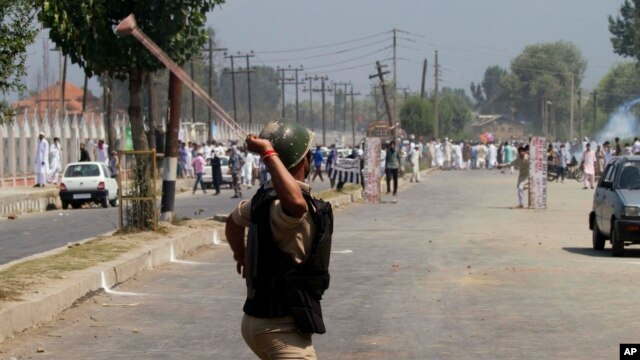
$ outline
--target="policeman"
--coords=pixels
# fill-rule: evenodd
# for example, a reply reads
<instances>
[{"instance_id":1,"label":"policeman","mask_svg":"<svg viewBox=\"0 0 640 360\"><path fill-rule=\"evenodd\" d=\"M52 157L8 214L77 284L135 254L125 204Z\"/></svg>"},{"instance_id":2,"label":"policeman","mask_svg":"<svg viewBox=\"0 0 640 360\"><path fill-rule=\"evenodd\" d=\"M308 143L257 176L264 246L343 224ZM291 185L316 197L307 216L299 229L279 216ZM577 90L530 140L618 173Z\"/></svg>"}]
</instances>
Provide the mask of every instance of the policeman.
<instances>
[{"instance_id":1,"label":"policeman","mask_svg":"<svg viewBox=\"0 0 640 360\"><path fill-rule=\"evenodd\" d=\"M252 134L246 138L247 150L260 155L271 176L271 180L263 185L250 201L242 201L227 220L225 232L235 258L237 271L247 280L247 295L241 329L244 340L255 354L262 359L316 359L311 334L325 332L319 301L322 294L328 286L328 268L332 227L332 218L330 206L311 197L309 186L304 183L311 169L311 155L312 133L298 124L287 124L272 122L263 129L259 137ZM244 229L249 225L249 232L246 246L244 240ZM321 212L325 221L319 220Z\"/></svg>"}]
</instances>

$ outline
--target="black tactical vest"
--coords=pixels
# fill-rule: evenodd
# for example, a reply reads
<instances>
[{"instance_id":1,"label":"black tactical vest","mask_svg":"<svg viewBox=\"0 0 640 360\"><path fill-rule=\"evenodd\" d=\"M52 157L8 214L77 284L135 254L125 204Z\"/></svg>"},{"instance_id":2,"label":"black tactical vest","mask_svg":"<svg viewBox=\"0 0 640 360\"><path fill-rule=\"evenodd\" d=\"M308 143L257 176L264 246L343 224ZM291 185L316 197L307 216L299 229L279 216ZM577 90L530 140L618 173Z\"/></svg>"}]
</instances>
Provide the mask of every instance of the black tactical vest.
<instances>
[{"instance_id":1,"label":"black tactical vest","mask_svg":"<svg viewBox=\"0 0 640 360\"><path fill-rule=\"evenodd\" d=\"M317 312L322 323L319 300L329 285L329 260L331 248L331 237L333 230L333 216L330 204L313 198L309 193L302 191L315 225L315 233L311 248L302 264L296 264L290 255L280 250L274 240L270 224L270 206L276 198L275 193L272 189L265 190L262 186L251 200L251 216L245 261L245 270L248 294L243 310L248 315L264 318L271 318L294 315L298 312L290 291L294 289L317 304ZM320 330L310 331L324 333L324 324Z\"/></svg>"}]
</instances>

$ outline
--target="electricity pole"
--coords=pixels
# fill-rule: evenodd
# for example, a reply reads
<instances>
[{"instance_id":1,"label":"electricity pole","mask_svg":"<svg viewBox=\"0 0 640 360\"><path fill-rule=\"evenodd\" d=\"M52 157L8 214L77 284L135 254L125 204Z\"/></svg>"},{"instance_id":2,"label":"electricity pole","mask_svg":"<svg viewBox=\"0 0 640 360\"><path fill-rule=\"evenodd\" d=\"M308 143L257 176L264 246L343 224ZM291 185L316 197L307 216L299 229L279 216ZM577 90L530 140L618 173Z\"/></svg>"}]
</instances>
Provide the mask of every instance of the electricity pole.
<instances>
[{"instance_id":1,"label":"electricity pole","mask_svg":"<svg viewBox=\"0 0 640 360\"><path fill-rule=\"evenodd\" d=\"M393 90L392 88L393 94L393 117L395 118L397 115L397 32L398 30L394 28L393 31Z\"/></svg>"},{"instance_id":2,"label":"electricity pole","mask_svg":"<svg viewBox=\"0 0 640 360\"><path fill-rule=\"evenodd\" d=\"M212 36L209 36L208 41L208 47L203 50L208 52L208 62L209 66L208 73L208 93L209 97L213 97L213 53L216 51L227 51L227 48L214 48ZM207 138L209 141L213 140L212 131L212 111L210 107L207 107L208 111L207 134Z\"/></svg>"},{"instance_id":3,"label":"electricity pole","mask_svg":"<svg viewBox=\"0 0 640 360\"><path fill-rule=\"evenodd\" d=\"M307 91L309 92L309 96L310 96L309 100L310 114L310 123L312 131L315 131L315 126L313 114L313 86L312 81L315 79L312 77L308 76L304 79L309 81L309 86L308 91L307 89L303 89L303 91ZM317 76L314 78L317 80Z\"/></svg>"},{"instance_id":4,"label":"electricity pole","mask_svg":"<svg viewBox=\"0 0 640 360\"><path fill-rule=\"evenodd\" d=\"M397 131L391 111L388 100L386 90L386 84L384 80L384 76L390 72L388 71L382 72L382 68L386 67L386 65L381 65L380 61L376 61L377 74L371 75L370 74L369 79L377 77L379 78L384 102L388 118L390 129L392 129L393 137L395 140Z\"/></svg>"},{"instance_id":5,"label":"electricity pole","mask_svg":"<svg viewBox=\"0 0 640 360\"><path fill-rule=\"evenodd\" d=\"M421 90L420 95L421 99L424 99L425 97L425 89L427 73L428 65L428 61L425 57L423 65L423 67L422 81L421 86Z\"/></svg>"},{"instance_id":6,"label":"electricity pole","mask_svg":"<svg viewBox=\"0 0 640 360\"><path fill-rule=\"evenodd\" d=\"M356 95L360 95L360 93L354 93L353 86L351 86L351 90L350 91L347 95L351 96L351 115L352 139L352 143L355 147L355 115L354 96Z\"/></svg>"},{"instance_id":7,"label":"electricity pole","mask_svg":"<svg viewBox=\"0 0 640 360\"><path fill-rule=\"evenodd\" d=\"M572 72L571 77L571 83L570 104L570 121L569 138L573 140L574 134L574 101L575 103L574 96L575 91L574 86L575 86L574 81L574 75Z\"/></svg>"},{"instance_id":8,"label":"electricity pole","mask_svg":"<svg viewBox=\"0 0 640 360\"><path fill-rule=\"evenodd\" d=\"M596 131L597 115L597 90L594 90L593 95L593 126L592 130L594 135Z\"/></svg>"},{"instance_id":9,"label":"electricity pole","mask_svg":"<svg viewBox=\"0 0 640 360\"><path fill-rule=\"evenodd\" d=\"M195 95L193 91L191 93L191 107L192 119L192 123L196 123L196 118L195 99ZM195 79L194 74L194 61L192 58L190 61L190 75L192 79Z\"/></svg>"},{"instance_id":10,"label":"electricity pole","mask_svg":"<svg viewBox=\"0 0 640 360\"><path fill-rule=\"evenodd\" d=\"M438 52L436 49L435 54L435 75L434 73L435 78L434 101L435 105L434 120L434 137L437 138L439 137L439 77L440 73L438 59Z\"/></svg>"},{"instance_id":11,"label":"electricity pole","mask_svg":"<svg viewBox=\"0 0 640 360\"><path fill-rule=\"evenodd\" d=\"M582 106L581 107L582 99L582 95L580 87L577 91L578 91L577 102L577 108L579 123L579 137L581 140L584 136L584 122ZM571 137L570 141L573 139Z\"/></svg>"},{"instance_id":12,"label":"electricity pole","mask_svg":"<svg viewBox=\"0 0 640 360\"><path fill-rule=\"evenodd\" d=\"M334 94L335 98L334 105L335 109L334 110L335 115L334 116L334 127L337 131L338 127L338 122L337 118L338 110L338 91L337 87L344 86L343 97L342 101L343 113L343 131L347 130L346 129L346 100L347 86L351 84L344 82L334 83Z\"/></svg>"},{"instance_id":13,"label":"electricity pole","mask_svg":"<svg viewBox=\"0 0 640 360\"><path fill-rule=\"evenodd\" d=\"M225 56L225 58L230 58L231 67L232 87L232 100L233 104L234 120L237 124L237 110L236 97L235 78L234 57L234 55Z\"/></svg>"},{"instance_id":14,"label":"electricity pole","mask_svg":"<svg viewBox=\"0 0 640 360\"><path fill-rule=\"evenodd\" d=\"M299 76L298 73L304 69L301 65L299 68L292 68L290 64L287 68L277 68L277 72L281 72L280 78L277 79L281 82L281 96L282 118L284 119L286 115L285 112L285 85L295 84L296 90L296 103L295 107L296 111L296 121L299 122L299 105L298 94L299 90L298 85L300 84L298 80ZM291 78L286 78L286 72L295 72L295 77Z\"/></svg>"},{"instance_id":15,"label":"electricity pole","mask_svg":"<svg viewBox=\"0 0 640 360\"><path fill-rule=\"evenodd\" d=\"M326 104L325 99L325 94L328 92L332 92L332 90L327 88L326 89L325 83L328 79L328 77L327 76L323 76L318 79L321 81L321 88L319 89L314 89L311 91L321 92L322 100L322 130L323 146L326 145L326 125L325 108Z\"/></svg>"}]
</instances>

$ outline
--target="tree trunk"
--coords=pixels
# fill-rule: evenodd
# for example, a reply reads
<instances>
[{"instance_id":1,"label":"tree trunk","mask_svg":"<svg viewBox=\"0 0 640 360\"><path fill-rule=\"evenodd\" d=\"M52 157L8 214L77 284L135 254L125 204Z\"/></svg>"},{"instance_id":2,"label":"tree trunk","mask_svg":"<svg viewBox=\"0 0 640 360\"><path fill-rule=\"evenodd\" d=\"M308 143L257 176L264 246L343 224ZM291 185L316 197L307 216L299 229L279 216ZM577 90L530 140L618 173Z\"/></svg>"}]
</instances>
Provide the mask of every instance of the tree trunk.
<instances>
[{"instance_id":1,"label":"tree trunk","mask_svg":"<svg viewBox=\"0 0 640 360\"><path fill-rule=\"evenodd\" d=\"M149 72L146 78L148 98L148 121L149 125L148 138L149 148L154 149L158 152L157 148L156 139L156 124L158 119L156 110L157 106L156 98L155 83L155 77L153 72Z\"/></svg>"},{"instance_id":2,"label":"tree trunk","mask_svg":"<svg viewBox=\"0 0 640 360\"><path fill-rule=\"evenodd\" d=\"M109 145L109 149L117 150L119 144L113 122L113 84L111 76L108 72L103 75L104 77L104 94L105 120L105 124L107 135L106 143Z\"/></svg>"},{"instance_id":3,"label":"tree trunk","mask_svg":"<svg viewBox=\"0 0 640 360\"><path fill-rule=\"evenodd\" d=\"M144 129L142 110L142 97L143 93L142 89L143 79L143 72L138 69L132 69L129 73L129 93L130 95L128 112L132 133L134 149L137 150L148 150L148 142L146 133Z\"/></svg>"},{"instance_id":4,"label":"tree trunk","mask_svg":"<svg viewBox=\"0 0 640 360\"><path fill-rule=\"evenodd\" d=\"M161 211L160 219L163 221L171 221L173 217L177 172L178 168L179 144L180 114L181 110L182 82L172 73L170 73L169 84L169 120L166 133L165 144L164 170L163 177Z\"/></svg>"}]
</instances>

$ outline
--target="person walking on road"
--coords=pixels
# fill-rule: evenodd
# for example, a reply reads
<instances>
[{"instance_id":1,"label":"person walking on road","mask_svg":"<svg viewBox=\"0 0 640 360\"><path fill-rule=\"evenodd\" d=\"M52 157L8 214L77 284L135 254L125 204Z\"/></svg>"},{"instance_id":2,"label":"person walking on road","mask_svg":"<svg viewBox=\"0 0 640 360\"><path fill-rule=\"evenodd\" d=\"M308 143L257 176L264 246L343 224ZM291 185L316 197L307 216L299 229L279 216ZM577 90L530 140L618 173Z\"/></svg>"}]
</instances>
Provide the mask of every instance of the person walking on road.
<instances>
[{"instance_id":1,"label":"person walking on road","mask_svg":"<svg viewBox=\"0 0 640 360\"><path fill-rule=\"evenodd\" d=\"M47 182L52 183L56 185L58 184L59 176L61 170L62 149L59 138L55 137L49 151L49 165L50 163L49 172L49 176Z\"/></svg>"},{"instance_id":2,"label":"person walking on road","mask_svg":"<svg viewBox=\"0 0 640 360\"><path fill-rule=\"evenodd\" d=\"M247 136L246 141L249 151L259 154L272 176L272 180L262 186L251 200L242 201L227 219L225 231L236 265L236 271L246 279L247 295L241 327L242 336L249 347L259 359L317 359L312 340L312 334L325 332L320 303L321 297L328 284L328 258L330 251L323 235L328 233L330 243L333 217L327 204L312 198L308 184L303 183L311 171L311 132L297 124L276 124L267 125L258 138L252 134ZM327 256L324 266L313 260ZM245 229L248 225L249 229L245 246ZM321 218L327 221L317 221L319 214L326 214Z\"/></svg>"},{"instance_id":3,"label":"person walking on road","mask_svg":"<svg viewBox=\"0 0 640 360\"><path fill-rule=\"evenodd\" d=\"M596 162L596 158L595 154L591 149L591 144L586 142L586 148L582 156L582 164L584 175L585 175L584 180L584 185L583 189L594 188L595 176Z\"/></svg>"},{"instance_id":4,"label":"person walking on road","mask_svg":"<svg viewBox=\"0 0 640 360\"><path fill-rule=\"evenodd\" d=\"M108 165L111 175L111 177L117 180L119 175L119 160L118 155L116 151L112 151L109 159L109 163Z\"/></svg>"},{"instance_id":5,"label":"person walking on road","mask_svg":"<svg viewBox=\"0 0 640 360\"><path fill-rule=\"evenodd\" d=\"M220 195L220 188L222 183L222 179L221 162L217 152L213 151L213 158L211 159L212 177L212 183L215 190L214 195Z\"/></svg>"},{"instance_id":6,"label":"person walking on road","mask_svg":"<svg viewBox=\"0 0 640 360\"><path fill-rule=\"evenodd\" d=\"M416 145L409 155L412 168L412 175L410 181L411 182L421 182L419 181L419 177L420 167L419 169L420 161L420 154L419 147L420 146Z\"/></svg>"},{"instance_id":7,"label":"person walking on road","mask_svg":"<svg viewBox=\"0 0 640 360\"><path fill-rule=\"evenodd\" d=\"M388 146L386 154L385 165L386 166L385 171L387 187L386 195L391 192L391 181L392 179L394 184L393 189L393 196L397 196L398 180L398 173L400 165L401 157L399 152L395 146L395 141L391 141Z\"/></svg>"},{"instance_id":8,"label":"person walking on road","mask_svg":"<svg viewBox=\"0 0 640 360\"><path fill-rule=\"evenodd\" d=\"M529 182L530 172L530 162L527 147L522 146L518 148L518 157L509 164L498 164L498 170L505 166L510 166L519 168L519 173L517 182L518 198L518 204L515 208L521 209L525 206L524 199L525 185Z\"/></svg>"},{"instance_id":9,"label":"person walking on road","mask_svg":"<svg viewBox=\"0 0 640 360\"><path fill-rule=\"evenodd\" d=\"M35 171L36 177L36 183L33 187L44 187L46 182L47 172L49 168L49 145L47 141L43 132L40 132L39 135L34 156Z\"/></svg>"},{"instance_id":10,"label":"person walking on road","mask_svg":"<svg viewBox=\"0 0 640 360\"><path fill-rule=\"evenodd\" d=\"M571 163L571 157L569 153L564 144L560 144L560 151L558 155L558 176L556 180L557 183L559 179L563 184L565 179L567 166Z\"/></svg>"},{"instance_id":11,"label":"person walking on road","mask_svg":"<svg viewBox=\"0 0 640 360\"><path fill-rule=\"evenodd\" d=\"M236 145L233 145L232 147L228 165L232 178L232 184L234 191L234 196L231 198L242 198L242 187L240 181L242 169L244 165L245 160L239 152Z\"/></svg>"},{"instance_id":12,"label":"person walking on road","mask_svg":"<svg viewBox=\"0 0 640 360\"><path fill-rule=\"evenodd\" d=\"M316 150L313 154L313 160L315 171L313 176L312 181L315 181L316 177L320 176L320 181L323 182L321 167L324 161L323 155L322 153L321 146L317 146Z\"/></svg>"},{"instance_id":13,"label":"person walking on road","mask_svg":"<svg viewBox=\"0 0 640 360\"><path fill-rule=\"evenodd\" d=\"M205 162L202 151L199 151L196 156L192 161L192 166L196 175L196 180L194 184L193 190L193 194L195 194L199 183L205 195L206 192L202 178L204 174L204 170Z\"/></svg>"}]
</instances>

